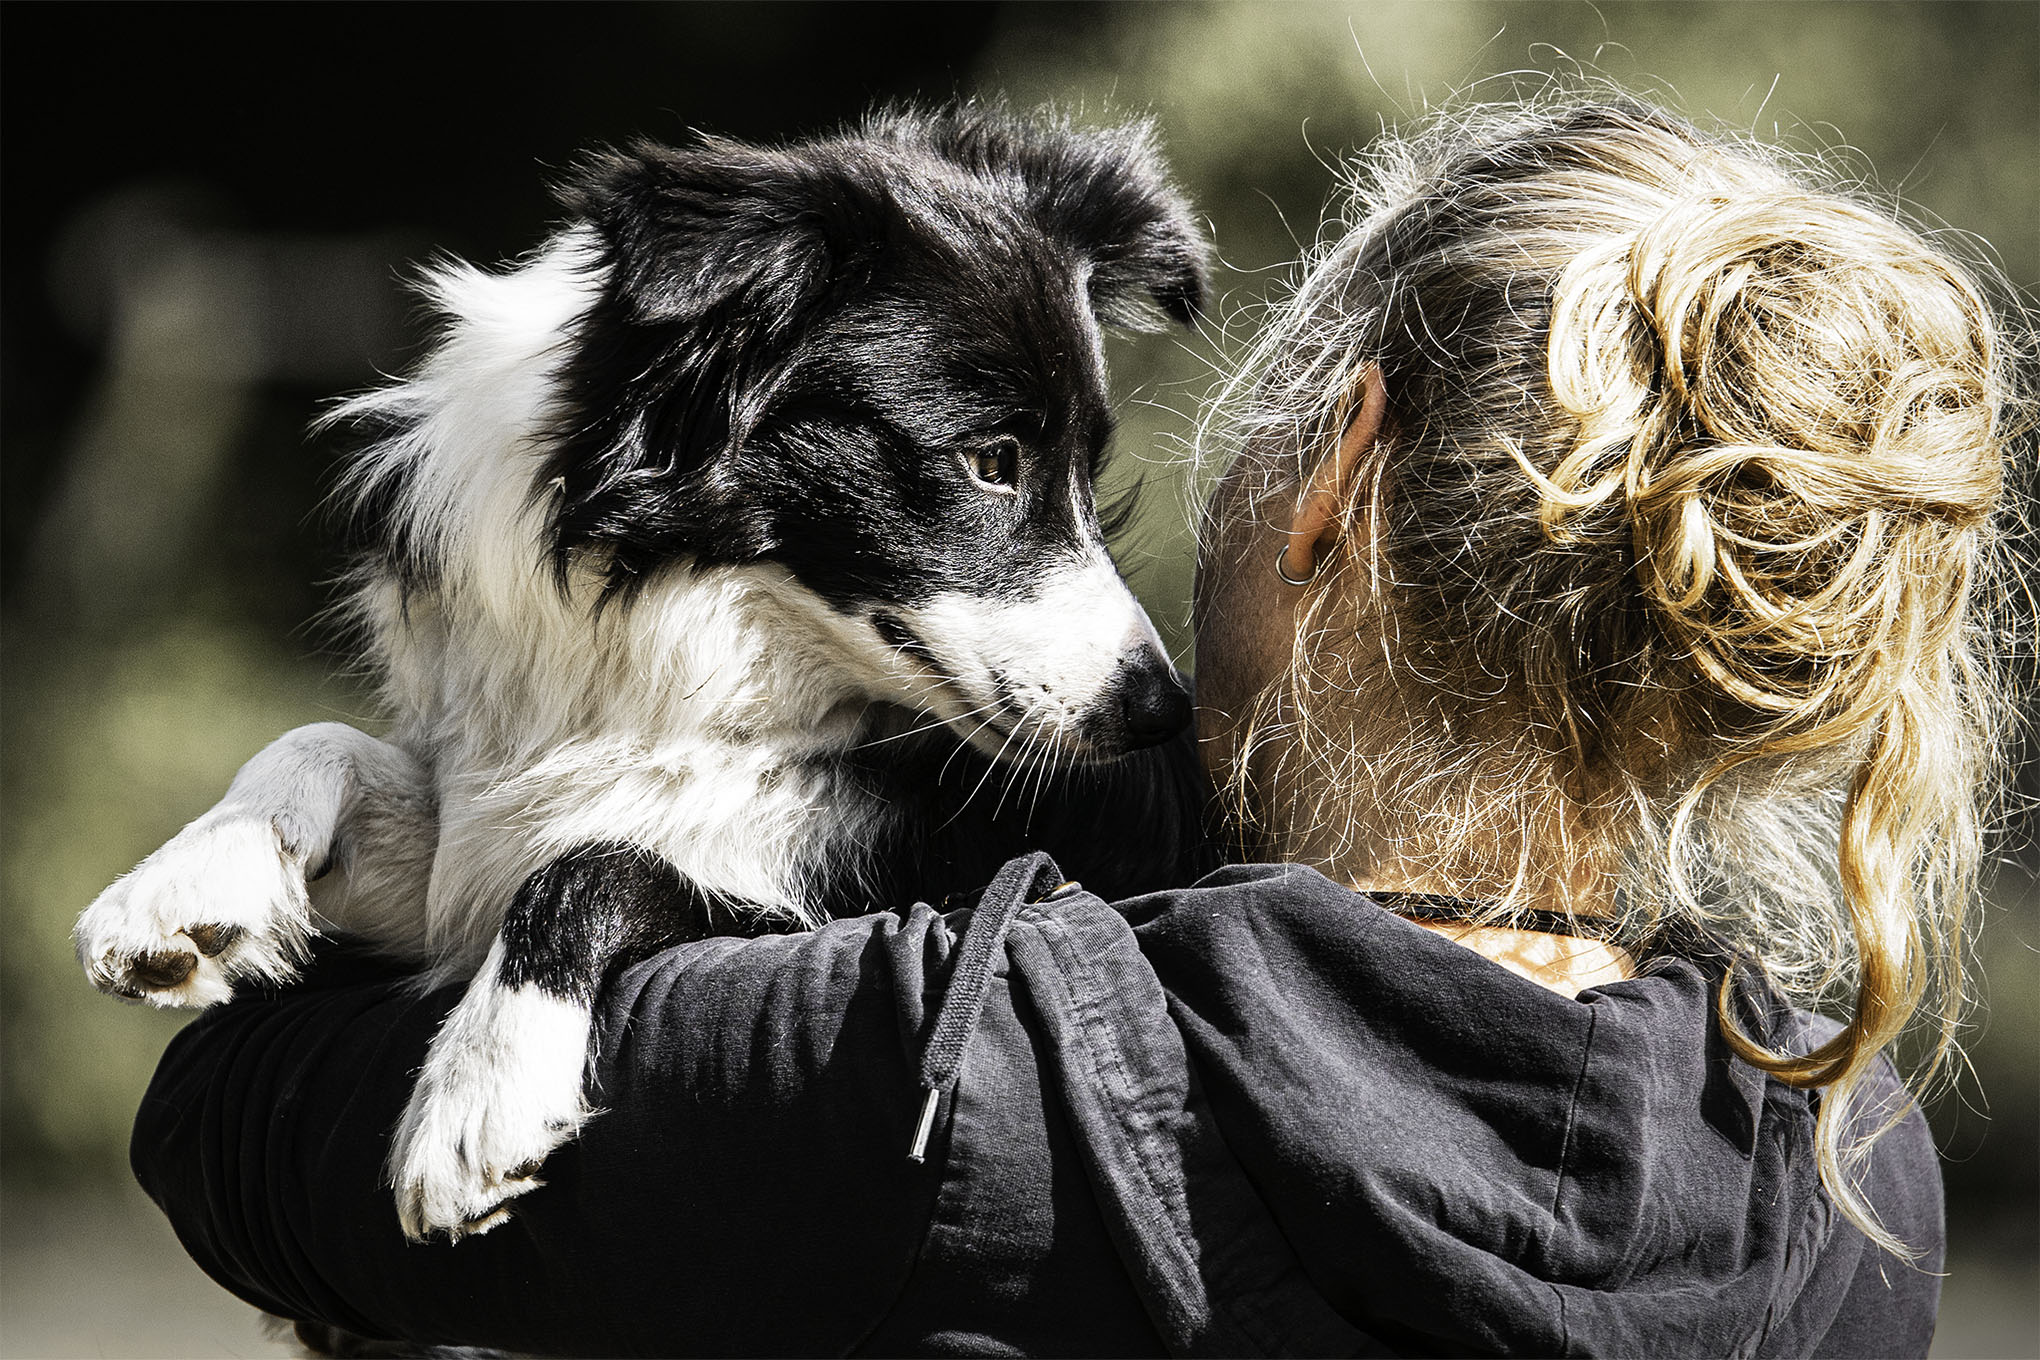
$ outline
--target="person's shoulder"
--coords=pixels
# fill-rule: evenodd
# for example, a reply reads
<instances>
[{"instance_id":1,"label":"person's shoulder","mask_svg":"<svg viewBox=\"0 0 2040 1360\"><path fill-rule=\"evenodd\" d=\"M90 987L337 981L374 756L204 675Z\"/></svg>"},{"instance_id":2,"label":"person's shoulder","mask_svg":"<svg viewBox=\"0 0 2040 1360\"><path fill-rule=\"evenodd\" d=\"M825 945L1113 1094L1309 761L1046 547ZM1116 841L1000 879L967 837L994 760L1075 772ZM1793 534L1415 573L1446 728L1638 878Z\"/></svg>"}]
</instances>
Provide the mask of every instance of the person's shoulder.
<instances>
[{"instance_id":1,"label":"person's shoulder","mask_svg":"<svg viewBox=\"0 0 2040 1360\"><path fill-rule=\"evenodd\" d=\"M1879 1054L1852 1093L1843 1145L1862 1153L1843 1156L1843 1166L1878 1224L1912 1254L1908 1260L1885 1250L1844 1217L1825 1186L1817 1186L1824 1237L1797 1298L1767 1340L1761 1354L1858 1355L1924 1355L1933 1335L1946 1240L1940 1160L1926 1116L1891 1058ZM1786 1047L1803 1053L1827 1041L1843 1029L1835 1019L1795 1009L1782 1027ZM1804 1101L1815 1109L1831 1093L1786 1091L1773 1079L1779 1099Z\"/></svg>"},{"instance_id":2,"label":"person's shoulder","mask_svg":"<svg viewBox=\"0 0 2040 1360\"><path fill-rule=\"evenodd\" d=\"M1883 1133L1874 1146L1881 1148L1890 1143L1886 1156L1906 1158L1939 1169L1928 1123L1914 1093L1887 1051L1874 1058L1851 1097L1850 1136L1858 1139ZM1795 1007L1784 1023L1779 1046L1793 1052L1810 1052L1842 1033L1844 1024L1831 1017Z\"/></svg>"},{"instance_id":3,"label":"person's shoulder","mask_svg":"<svg viewBox=\"0 0 2040 1360\"><path fill-rule=\"evenodd\" d=\"M1245 862L1224 864L1187 884L1120 900L1114 904L1118 912L1138 927L1166 921L1213 920L1245 915L1274 916L1328 909L1349 912L1360 894L1331 881L1315 868L1298 864Z\"/></svg>"}]
</instances>

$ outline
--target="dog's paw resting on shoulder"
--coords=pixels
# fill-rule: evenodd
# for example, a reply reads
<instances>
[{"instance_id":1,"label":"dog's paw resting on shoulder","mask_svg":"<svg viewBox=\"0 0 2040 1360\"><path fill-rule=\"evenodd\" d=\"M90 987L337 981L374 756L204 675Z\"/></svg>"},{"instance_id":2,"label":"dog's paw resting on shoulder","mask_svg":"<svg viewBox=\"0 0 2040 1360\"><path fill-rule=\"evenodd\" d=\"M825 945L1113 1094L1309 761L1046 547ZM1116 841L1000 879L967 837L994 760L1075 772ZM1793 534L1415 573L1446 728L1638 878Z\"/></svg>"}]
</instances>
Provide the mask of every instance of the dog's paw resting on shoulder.
<instances>
[{"instance_id":1,"label":"dog's paw resting on shoulder","mask_svg":"<svg viewBox=\"0 0 2040 1360\"><path fill-rule=\"evenodd\" d=\"M204 1007L229 999L237 982L251 977L281 983L297 976L313 933L304 856L291 848L270 818L244 810L225 806L197 820L103 892L81 916L73 933L78 955L91 982L105 992L166 1007Z\"/></svg>"},{"instance_id":2,"label":"dog's paw resting on shoulder","mask_svg":"<svg viewBox=\"0 0 2040 1360\"><path fill-rule=\"evenodd\" d=\"M587 1006L531 985L503 986L491 966L477 979L436 1035L396 1134L388 1168L402 1229L414 1241L442 1234L452 1240L484 1232L509 1219L508 1201L543 1185L537 1174L547 1155L572 1139L592 1113L581 1096L592 1021Z\"/></svg>"}]
</instances>

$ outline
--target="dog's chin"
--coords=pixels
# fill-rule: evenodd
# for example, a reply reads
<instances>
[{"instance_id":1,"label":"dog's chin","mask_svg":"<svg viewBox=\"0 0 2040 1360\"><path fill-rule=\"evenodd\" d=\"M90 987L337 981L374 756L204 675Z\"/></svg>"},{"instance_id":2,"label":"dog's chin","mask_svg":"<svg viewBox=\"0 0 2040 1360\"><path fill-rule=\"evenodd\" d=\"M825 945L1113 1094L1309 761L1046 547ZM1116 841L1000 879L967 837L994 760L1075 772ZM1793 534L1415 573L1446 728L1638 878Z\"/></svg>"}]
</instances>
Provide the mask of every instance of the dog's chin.
<instances>
[{"instance_id":1,"label":"dog's chin","mask_svg":"<svg viewBox=\"0 0 2040 1360\"><path fill-rule=\"evenodd\" d=\"M1107 764L1154 743L1114 730L1099 730L1100 724L1072 721L1066 714L1004 709L944 721L947 727L961 742L993 760L1027 767L1040 766L1068 769Z\"/></svg>"},{"instance_id":2,"label":"dog's chin","mask_svg":"<svg viewBox=\"0 0 2040 1360\"><path fill-rule=\"evenodd\" d=\"M916 703L900 704L896 698L886 704L898 715L891 723L881 720L875 727L880 732L903 725L929 732L938 724L960 743L995 762L1072 769L1109 763L1167 739L1173 732L1144 737L1122 719L1120 703L1109 695L1074 711L1060 704L1027 705L1024 695L992 696L1006 686L988 676L970 681L917 686Z\"/></svg>"}]
</instances>

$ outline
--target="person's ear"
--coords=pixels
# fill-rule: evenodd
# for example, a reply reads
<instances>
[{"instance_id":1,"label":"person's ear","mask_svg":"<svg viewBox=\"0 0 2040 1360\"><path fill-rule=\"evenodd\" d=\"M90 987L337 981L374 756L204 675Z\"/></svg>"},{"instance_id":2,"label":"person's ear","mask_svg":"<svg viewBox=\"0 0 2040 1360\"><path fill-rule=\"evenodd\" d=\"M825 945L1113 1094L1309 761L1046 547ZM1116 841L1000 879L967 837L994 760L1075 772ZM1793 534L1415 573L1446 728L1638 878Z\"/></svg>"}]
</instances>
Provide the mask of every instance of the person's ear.
<instances>
[{"instance_id":1,"label":"person's ear","mask_svg":"<svg viewBox=\"0 0 2040 1360\"><path fill-rule=\"evenodd\" d=\"M1324 555L1337 544L1345 530L1346 510L1363 457L1378 439L1386 407L1385 385L1378 365L1369 364L1360 377L1352 414L1338 443L1320 460L1301 497L1280 559L1284 579L1305 583L1314 576Z\"/></svg>"}]
</instances>

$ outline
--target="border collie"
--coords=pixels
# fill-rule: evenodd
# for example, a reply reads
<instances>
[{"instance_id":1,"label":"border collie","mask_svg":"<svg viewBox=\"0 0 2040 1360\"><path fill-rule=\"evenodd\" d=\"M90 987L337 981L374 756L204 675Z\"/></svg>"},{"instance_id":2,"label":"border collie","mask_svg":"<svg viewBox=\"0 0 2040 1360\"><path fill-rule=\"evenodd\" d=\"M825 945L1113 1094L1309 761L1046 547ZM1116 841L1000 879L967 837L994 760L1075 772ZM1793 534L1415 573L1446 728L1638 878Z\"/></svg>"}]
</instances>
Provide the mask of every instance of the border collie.
<instances>
[{"instance_id":1,"label":"border collie","mask_svg":"<svg viewBox=\"0 0 2040 1360\"><path fill-rule=\"evenodd\" d=\"M718 929L797 928L982 871L1040 827L956 817L1000 762L1034 782L1165 742L1187 725L1189 697L1108 555L1092 487L1111 430L1100 327L1191 317L1202 297L1205 242L1140 123L1101 132L972 106L937 114L879 113L857 130L775 149L710 138L678 150L645 143L589 157L561 191L570 222L525 261L499 274L445 262L424 283L444 329L412 377L346 403L331 416L372 436L343 488L371 543L350 598L395 719L386 741L334 723L291 731L245 765L223 800L91 904L75 933L87 974L103 990L164 1006L208 1006L246 979L288 980L320 930L349 932L424 966L423 982L470 981L433 1043L396 1136L389 1167L403 1229L414 1238L486 1231L591 1112L582 1093L594 997L608 969ZM1181 808L1119 808L1123 851L1170 860ZM1108 801L1153 792L1143 771Z\"/></svg>"}]
</instances>

